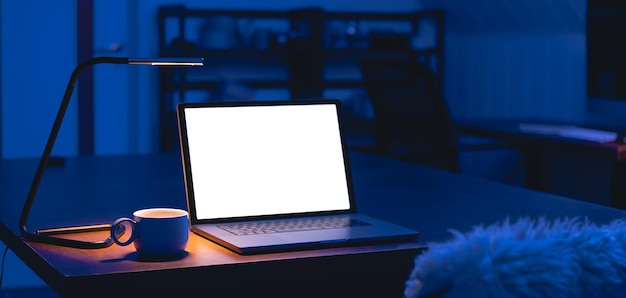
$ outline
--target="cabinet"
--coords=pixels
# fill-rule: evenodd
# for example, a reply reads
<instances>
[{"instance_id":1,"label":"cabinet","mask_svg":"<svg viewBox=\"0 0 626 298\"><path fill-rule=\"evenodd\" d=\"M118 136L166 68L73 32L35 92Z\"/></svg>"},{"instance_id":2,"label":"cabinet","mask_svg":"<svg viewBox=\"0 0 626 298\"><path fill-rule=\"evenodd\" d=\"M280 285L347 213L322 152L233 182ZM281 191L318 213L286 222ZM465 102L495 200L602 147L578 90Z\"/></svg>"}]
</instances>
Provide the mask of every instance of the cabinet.
<instances>
[{"instance_id":1,"label":"cabinet","mask_svg":"<svg viewBox=\"0 0 626 298\"><path fill-rule=\"evenodd\" d=\"M159 78L160 123L161 133L161 150L168 151L176 147L176 133L175 105L179 102L194 101L252 99L254 90L267 89L280 89L288 92L285 99L312 98L322 98L326 89L363 88L357 65L359 59L374 55L407 55L431 67L441 81L443 77L443 34L444 12L439 10L418 11L405 13L330 12L317 8L308 8L279 11L189 9L181 5L160 7L158 12L159 44L159 54L163 57L204 57L206 66L199 68L161 68Z\"/></svg>"}]
</instances>

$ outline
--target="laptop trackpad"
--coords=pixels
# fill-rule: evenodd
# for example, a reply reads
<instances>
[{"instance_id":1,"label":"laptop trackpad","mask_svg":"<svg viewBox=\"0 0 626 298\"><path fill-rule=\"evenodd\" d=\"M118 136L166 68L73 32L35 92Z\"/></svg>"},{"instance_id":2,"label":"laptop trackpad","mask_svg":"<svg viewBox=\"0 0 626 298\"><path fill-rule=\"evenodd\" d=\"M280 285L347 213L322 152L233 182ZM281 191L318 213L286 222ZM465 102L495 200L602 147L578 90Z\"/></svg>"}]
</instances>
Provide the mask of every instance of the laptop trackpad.
<instances>
[{"instance_id":1,"label":"laptop trackpad","mask_svg":"<svg viewBox=\"0 0 626 298\"><path fill-rule=\"evenodd\" d=\"M334 229L330 230L324 230L300 232L292 232L272 235L278 237L287 242L311 243L320 242L340 242L345 241L352 237L350 235L349 229Z\"/></svg>"}]
</instances>

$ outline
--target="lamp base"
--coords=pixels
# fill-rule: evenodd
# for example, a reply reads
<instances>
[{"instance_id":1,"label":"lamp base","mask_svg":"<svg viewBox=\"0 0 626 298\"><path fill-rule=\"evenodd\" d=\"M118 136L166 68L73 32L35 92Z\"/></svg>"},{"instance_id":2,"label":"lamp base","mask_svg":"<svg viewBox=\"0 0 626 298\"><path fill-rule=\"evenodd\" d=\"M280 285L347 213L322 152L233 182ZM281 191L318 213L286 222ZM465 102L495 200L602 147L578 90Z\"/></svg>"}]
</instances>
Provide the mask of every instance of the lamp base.
<instances>
[{"instance_id":1,"label":"lamp base","mask_svg":"<svg viewBox=\"0 0 626 298\"><path fill-rule=\"evenodd\" d=\"M87 232L103 231L107 231L111 229L112 224L100 224L96 225L80 226L72 227L54 228L37 230L36 233L40 235L48 235L76 233Z\"/></svg>"},{"instance_id":2,"label":"lamp base","mask_svg":"<svg viewBox=\"0 0 626 298\"><path fill-rule=\"evenodd\" d=\"M87 240L71 239L66 237L56 236L54 235L64 235L94 232L105 232L109 233L112 225L110 224L99 224L95 225L55 228L37 230L36 232L32 233L28 232L25 228L22 233L22 237L27 240L44 243L69 247L84 249L94 249L103 248L111 246L114 242L110 236L103 240L93 241ZM122 236L126 230L122 228L115 231L118 237Z\"/></svg>"}]
</instances>

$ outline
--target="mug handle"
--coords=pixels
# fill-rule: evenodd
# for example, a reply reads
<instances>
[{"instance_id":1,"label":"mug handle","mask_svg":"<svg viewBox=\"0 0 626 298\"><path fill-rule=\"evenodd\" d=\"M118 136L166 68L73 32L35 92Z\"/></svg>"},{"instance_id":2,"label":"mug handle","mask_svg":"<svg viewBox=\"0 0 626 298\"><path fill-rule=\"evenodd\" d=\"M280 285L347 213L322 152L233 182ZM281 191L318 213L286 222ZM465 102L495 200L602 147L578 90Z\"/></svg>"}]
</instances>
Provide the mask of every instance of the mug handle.
<instances>
[{"instance_id":1,"label":"mug handle","mask_svg":"<svg viewBox=\"0 0 626 298\"><path fill-rule=\"evenodd\" d=\"M121 246L125 246L128 245L134 241L136 237L136 235L134 231L136 222L132 219L124 217L117 219L112 225L110 231L111 237L113 241L117 244ZM117 231L121 224L126 221L129 222L130 228L131 226L131 231L130 236L128 240L124 242L121 242L118 237L123 233L118 233Z\"/></svg>"}]
</instances>

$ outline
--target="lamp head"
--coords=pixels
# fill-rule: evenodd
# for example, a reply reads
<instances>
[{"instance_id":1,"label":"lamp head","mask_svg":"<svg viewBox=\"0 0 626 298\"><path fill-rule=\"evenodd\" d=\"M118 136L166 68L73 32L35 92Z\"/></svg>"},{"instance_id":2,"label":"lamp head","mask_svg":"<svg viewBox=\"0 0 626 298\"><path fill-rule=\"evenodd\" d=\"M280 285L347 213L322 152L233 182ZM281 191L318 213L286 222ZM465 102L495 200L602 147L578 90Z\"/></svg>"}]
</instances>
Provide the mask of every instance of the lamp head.
<instances>
[{"instance_id":1,"label":"lamp head","mask_svg":"<svg viewBox=\"0 0 626 298\"><path fill-rule=\"evenodd\" d=\"M128 58L128 64L150 65L155 66L203 66L203 58Z\"/></svg>"}]
</instances>

